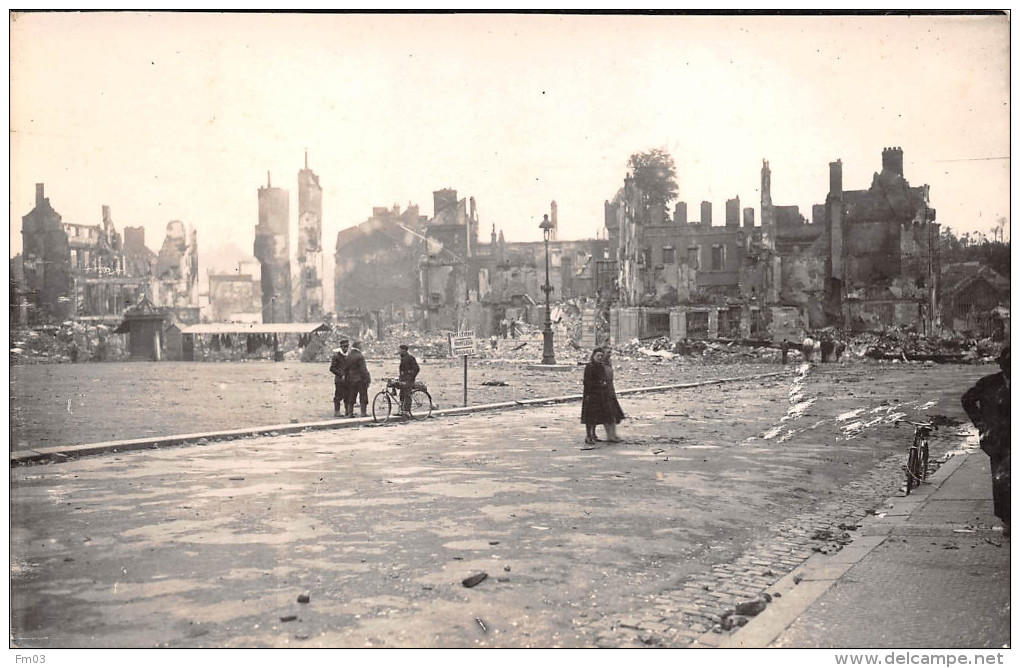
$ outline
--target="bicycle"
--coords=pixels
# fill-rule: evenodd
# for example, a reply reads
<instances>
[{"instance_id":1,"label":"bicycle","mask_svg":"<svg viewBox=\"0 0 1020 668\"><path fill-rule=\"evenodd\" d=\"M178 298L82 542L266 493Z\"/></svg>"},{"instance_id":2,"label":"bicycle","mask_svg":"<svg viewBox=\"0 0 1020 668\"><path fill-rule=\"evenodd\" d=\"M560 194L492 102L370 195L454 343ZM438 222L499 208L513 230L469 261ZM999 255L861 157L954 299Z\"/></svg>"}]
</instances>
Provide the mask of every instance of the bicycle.
<instances>
[{"instance_id":1,"label":"bicycle","mask_svg":"<svg viewBox=\"0 0 1020 668\"><path fill-rule=\"evenodd\" d=\"M386 384L385 388L377 393L373 399L372 406L373 421L384 424L395 416L407 419L422 420L430 417L434 404L425 384L421 382L414 382L410 394L409 411L404 411L400 397L400 390L405 389L405 383L394 379L385 379Z\"/></svg>"},{"instance_id":2,"label":"bicycle","mask_svg":"<svg viewBox=\"0 0 1020 668\"><path fill-rule=\"evenodd\" d=\"M908 452L908 460L905 467L906 481L905 496L910 494L912 489L918 487L927 477L929 454L929 437L933 431L937 431L937 426L931 422L920 423L907 420L897 420L894 426L898 426L902 421L914 427L913 441Z\"/></svg>"}]
</instances>

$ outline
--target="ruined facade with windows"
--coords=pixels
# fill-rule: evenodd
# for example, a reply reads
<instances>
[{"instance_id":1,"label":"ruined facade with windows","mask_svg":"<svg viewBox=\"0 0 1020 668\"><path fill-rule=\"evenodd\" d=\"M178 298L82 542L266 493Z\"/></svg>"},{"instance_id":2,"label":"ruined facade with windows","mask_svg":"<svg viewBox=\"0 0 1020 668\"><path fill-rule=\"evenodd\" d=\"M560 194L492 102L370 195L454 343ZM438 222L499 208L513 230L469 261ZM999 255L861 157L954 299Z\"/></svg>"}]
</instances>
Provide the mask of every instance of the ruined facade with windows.
<instances>
[{"instance_id":1,"label":"ruined facade with windows","mask_svg":"<svg viewBox=\"0 0 1020 668\"><path fill-rule=\"evenodd\" d=\"M843 190L841 161L830 163L830 188L824 203L812 207L812 222L807 221L796 206L774 205L771 196L771 168L764 160L761 173L761 225L756 227L753 209L744 209L741 221L739 197L727 201L724 226L712 226L711 202L701 202L701 221L688 223L686 203L678 203L671 221L664 214L641 209L641 194L629 174L614 200L606 202L606 226L618 269L619 294L613 329L615 340L664 335L673 338L798 338L805 330L833 327L855 331L907 325L929 334L938 326L939 288L938 224L929 201L929 186L911 187L904 177L902 148L886 148L882 154L882 167L867 190Z\"/></svg>"},{"instance_id":2,"label":"ruined facade with windows","mask_svg":"<svg viewBox=\"0 0 1020 668\"><path fill-rule=\"evenodd\" d=\"M36 184L36 205L22 220L24 296L26 300L29 322L36 323L71 320L103 322L117 322L126 307L138 301L150 288L148 275L134 275L128 272L120 235L116 232L108 206L102 206L102 223L93 225L64 222L45 196L44 184Z\"/></svg>"},{"instance_id":3,"label":"ruined facade with windows","mask_svg":"<svg viewBox=\"0 0 1020 668\"><path fill-rule=\"evenodd\" d=\"M85 322L108 323L120 322L126 308L138 304L144 296L158 307L168 307L172 316L181 321L194 323L198 318L197 243L193 229L189 235L180 221L173 221L168 226L167 237L158 255L146 247L143 227L125 227L123 239L116 229L109 206L103 205L101 224L65 223L45 196L44 184L36 184L36 205L22 220L23 248L22 260L23 290L30 322L77 320Z\"/></svg>"},{"instance_id":4,"label":"ruined facade with windows","mask_svg":"<svg viewBox=\"0 0 1020 668\"><path fill-rule=\"evenodd\" d=\"M766 319L762 311L765 304L767 253L762 252L767 235L755 222L753 208L741 209L739 197L726 201L724 225L714 225L712 202L701 201L699 221L688 220L688 203L681 201L675 205L672 220L663 211L644 210L642 193L629 174L614 199L605 203L605 224L610 244L610 255L617 261L619 286L615 307L611 313L611 330L614 341L663 336L674 338L763 338Z\"/></svg>"}]
</instances>

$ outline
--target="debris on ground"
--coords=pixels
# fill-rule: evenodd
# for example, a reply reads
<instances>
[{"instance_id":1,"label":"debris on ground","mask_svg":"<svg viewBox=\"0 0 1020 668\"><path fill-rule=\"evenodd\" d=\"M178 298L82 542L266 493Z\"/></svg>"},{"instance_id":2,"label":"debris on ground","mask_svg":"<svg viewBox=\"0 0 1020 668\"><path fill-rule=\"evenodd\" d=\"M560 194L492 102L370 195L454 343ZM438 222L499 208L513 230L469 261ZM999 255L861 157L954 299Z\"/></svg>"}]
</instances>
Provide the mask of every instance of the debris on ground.
<instances>
[{"instance_id":1,"label":"debris on ground","mask_svg":"<svg viewBox=\"0 0 1020 668\"><path fill-rule=\"evenodd\" d=\"M734 614L746 617L756 616L765 610L767 605L765 601L761 599L754 599L756 600L747 601L737 604L734 610Z\"/></svg>"},{"instance_id":2,"label":"debris on ground","mask_svg":"<svg viewBox=\"0 0 1020 668\"><path fill-rule=\"evenodd\" d=\"M817 341L836 340L833 363L887 362L992 364L1004 342L990 338L976 339L953 333L926 335L911 327L889 327L880 331L856 333L842 332L832 327L804 333ZM278 341L283 360L326 364L342 339L362 340L362 351L368 359L395 358L397 345L406 343L419 361L450 357L449 338L453 331L418 332L413 322L391 322L380 328L377 313L345 315L337 319L327 332L308 337L286 336ZM121 361L129 358L127 334L115 334L110 326L68 321L58 325L16 326L10 331L10 363L15 364ZM611 343L618 359L639 358L679 364L778 363L782 362L781 342L754 335L750 338L674 339L664 335ZM476 360L531 360L543 346L543 324L518 322L512 338L477 335ZM254 349L249 345L250 337L241 335L220 338L202 337L196 343L196 355L207 361L272 360L273 348L271 337L256 339ZM580 306L570 303L554 306L553 339L554 354L559 361L586 362L590 350L578 342L582 340ZM805 360L799 341L790 341L787 351L787 364L797 364ZM822 361L816 351L813 361Z\"/></svg>"},{"instance_id":3,"label":"debris on ground","mask_svg":"<svg viewBox=\"0 0 1020 668\"><path fill-rule=\"evenodd\" d=\"M462 580L462 585L467 588L472 588L476 586L486 579L489 575L485 572L480 572Z\"/></svg>"},{"instance_id":4,"label":"debris on ground","mask_svg":"<svg viewBox=\"0 0 1020 668\"><path fill-rule=\"evenodd\" d=\"M306 604L310 602L310 593L306 592L301 594L297 598L297 602L300 603Z\"/></svg>"},{"instance_id":5,"label":"debris on ground","mask_svg":"<svg viewBox=\"0 0 1020 668\"><path fill-rule=\"evenodd\" d=\"M824 545L817 545L812 547L813 551L823 554L834 554L838 552L853 540L847 532L842 530L836 531L829 529L817 529L811 537L812 540L823 541ZM841 524L838 529L842 529L847 525Z\"/></svg>"}]
</instances>

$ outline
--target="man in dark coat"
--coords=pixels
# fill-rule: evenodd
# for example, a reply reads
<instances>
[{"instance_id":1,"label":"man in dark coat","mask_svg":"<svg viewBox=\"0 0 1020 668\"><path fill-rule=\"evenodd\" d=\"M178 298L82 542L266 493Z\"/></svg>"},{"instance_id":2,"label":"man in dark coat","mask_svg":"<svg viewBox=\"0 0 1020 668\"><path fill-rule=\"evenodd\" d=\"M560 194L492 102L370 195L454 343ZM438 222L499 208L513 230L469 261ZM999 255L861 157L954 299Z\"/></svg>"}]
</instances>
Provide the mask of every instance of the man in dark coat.
<instances>
[{"instance_id":1,"label":"man in dark coat","mask_svg":"<svg viewBox=\"0 0 1020 668\"><path fill-rule=\"evenodd\" d=\"M360 398L361 412L362 417L367 416L368 396L368 390L371 380L364 357L360 349L362 342L356 340L346 358L346 377L348 384L348 392L349 402L346 407L347 417L354 417L353 408L356 398Z\"/></svg>"},{"instance_id":2,"label":"man in dark coat","mask_svg":"<svg viewBox=\"0 0 1020 668\"><path fill-rule=\"evenodd\" d=\"M962 396L962 405L980 435L980 448L990 457L994 512L1004 523L1004 535L1009 536L1010 507L1010 351L1007 345L997 359L1002 372L983 377Z\"/></svg>"},{"instance_id":3,"label":"man in dark coat","mask_svg":"<svg viewBox=\"0 0 1020 668\"><path fill-rule=\"evenodd\" d=\"M349 348L349 342L346 338L340 341L340 348L334 349L330 365L330 371L334 376L335 390L333 398L334 412L334 417L340 417L346 414L352 414L352 408L350 404L349 387L346 377L346 355ZM345 407L345 412L341 414L341 401Z\"/></svg>"},{"instance_id":4,"label":"man in dark coat","mask_svg":"<svg viewBox=\"0 0 1020 668\"><path fill-rule=\"evenodd\" d=\"M398 379L402 386L400 390L401 407L401 411L409 414L411 406L411 392L420 369L416 359L413 355L409 353L409 349L407 345L401 344L399 348L400 361L398 375Z\"/></svg>"}]
</instances>

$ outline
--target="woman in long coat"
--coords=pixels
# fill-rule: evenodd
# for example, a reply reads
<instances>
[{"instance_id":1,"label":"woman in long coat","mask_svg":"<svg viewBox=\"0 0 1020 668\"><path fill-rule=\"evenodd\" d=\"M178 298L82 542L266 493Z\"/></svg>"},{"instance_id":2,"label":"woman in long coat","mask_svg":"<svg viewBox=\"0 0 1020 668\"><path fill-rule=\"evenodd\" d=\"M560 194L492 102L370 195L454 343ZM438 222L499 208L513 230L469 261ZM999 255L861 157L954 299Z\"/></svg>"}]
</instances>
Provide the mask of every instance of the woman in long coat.
<instances>
[{"instance_id":1,"label":"woman in long coat","mask_svg":"<svg viewBox=\"0 0 1020 668\"><path fill-rule=\"evenodd\" d=\"M625 417L618 399L615 388L614 379L614 372L611 361L612 349L608 346L604 347L603 363L607 384L607 391L608 419L606 423L607 439L611 442L621 442L623 439L618 438L616 431L616 424L619 424Z\"/></svg>"},{"instance_id":2,"label":"woman in long coat","mask_svg":"<svg viewBox=\"0 0 1020 668\"><path fill-rule=\"evenodd\" d=\"M585 425L586 431L585 443L590 445L595 443L595 427L599 424L605 424L610 417L607 395L608 385L603 364L603 350L597 347L592 353L584 371L581 422Z\"/></svg>"}]
</instances>

